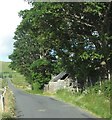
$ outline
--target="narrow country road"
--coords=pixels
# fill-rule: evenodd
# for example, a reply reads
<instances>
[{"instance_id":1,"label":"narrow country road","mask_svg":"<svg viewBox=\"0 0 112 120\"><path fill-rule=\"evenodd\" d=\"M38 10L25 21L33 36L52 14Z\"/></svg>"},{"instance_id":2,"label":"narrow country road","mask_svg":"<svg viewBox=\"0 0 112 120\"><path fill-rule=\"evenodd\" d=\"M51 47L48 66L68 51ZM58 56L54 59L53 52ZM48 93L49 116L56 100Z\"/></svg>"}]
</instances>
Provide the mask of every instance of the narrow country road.
<instances>
[{"instance_id":1,"label":"narrow country road","mask_svg":"<svg viewBox=\"0 0 112 120\"><path fill-rule=\"evenodd\" d=\"M16 100L16 112L17 118L95 118L95 117L84 111L77 107L74 107L70 105L60 101L53 99L54 98L39 95L35 95L27 94L20 90L14 87L12 83L8 79L8 84L10 88L13 92Z\"/></svg>"}]
</instances>

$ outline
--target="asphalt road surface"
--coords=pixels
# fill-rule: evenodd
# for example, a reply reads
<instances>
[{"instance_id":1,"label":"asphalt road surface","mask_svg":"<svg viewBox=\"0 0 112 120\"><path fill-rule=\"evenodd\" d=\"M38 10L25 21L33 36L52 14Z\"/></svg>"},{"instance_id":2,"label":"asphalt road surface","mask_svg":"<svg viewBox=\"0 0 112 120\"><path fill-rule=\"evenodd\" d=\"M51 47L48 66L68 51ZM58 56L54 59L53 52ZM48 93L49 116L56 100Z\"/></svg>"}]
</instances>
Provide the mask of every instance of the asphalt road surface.
<instances>
[{"instance_id":1,"label":"asphalt road surface","mask_svg":"<svg viewBox=\"0 0 112 120\"><path fill-rule=\"evenodd\" d=\"M96 117L92 115L77 107L74 107L70 105L60 101L54 99L54 98L38 95L33 95L25 93L19 89L15 88L12 83L8 79L8 84L12 91L13 91L16 101L16 112L17 118L94 118Z\"/></svg>"}]
</instances>

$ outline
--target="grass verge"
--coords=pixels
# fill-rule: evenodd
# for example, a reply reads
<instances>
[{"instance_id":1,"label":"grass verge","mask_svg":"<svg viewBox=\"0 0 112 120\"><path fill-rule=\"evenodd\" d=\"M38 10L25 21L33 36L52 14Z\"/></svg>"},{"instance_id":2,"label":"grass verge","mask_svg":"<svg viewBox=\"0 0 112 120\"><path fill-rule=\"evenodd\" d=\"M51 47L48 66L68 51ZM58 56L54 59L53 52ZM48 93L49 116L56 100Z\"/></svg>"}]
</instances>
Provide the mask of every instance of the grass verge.
<instances>
[{"instance_id":1,"label":"grass verge","mask_svg":"<svg viewBox=\"0 0 112 120\"><path fill-rule=\"evenodd\" d=\"M41 90L32 90L31 85L26 81L24 76L19 74L19 73L16 72L12 74L12 80L11 80L14 85L18 88L22 90L27 93L34 94L41 94L44 92Z\"/></svg>"},{"instance_id":2,"label":"grass verge","mask_svg":"<svg viewBox=\"0 0 112 120\"><path fill-rule=\"evenodd\" d=\"M102 88L100 88L103 93L104 94L98 94L99 86L97 85L92 88L88 88L90 92L86 94L84 93L81 94L81 93L72 94L72 93L65 89L63 90L58 90L57 93L53 94L53 93L44 92L44 93L41 91L32 90L28 88L28 84L29 85L25 80L24 77L19 75L20 74L15 74L15 77L13 74L13 78L12 81L16 87L20 88L26 92L32 94L39 94L49 96L56 97L54 98L59 99L68 103L70 103L74 105L76 105L89 111L96 115L97 117L106 118L111 118L112 116L110 113L110 102L109 98L110 94L109 96L110 90L110 84L109 82L105 83L102 84Z\"/></svg>"},{"instance_id":3,"label":"grass verge","mask_svg":"<svg viewBox=\"0 0 112 120\"><path fill-rule=\"evenodd\" d=\"M44 95L51 96L62 101L69 103L73 105L78 106L86 110L94 115L99 118L111 118L112 120L111 108L112 110L111 102L112 98L111 100L112 94L111 96L112 90L111 85L112 85L111 81L107 81L109 80L106 81L101 84L103 85L99 87L99 86L97 83L95 86L87 88L87 92L79 93L74 93L74 94L66 89L62 89L57 91L57 92L53 94L53 93L44 92ZM100 89L100 93L99 91Z\"/></svg>"},{"instance_id":4,"label":"grass verge","mask_svg":"<svg viewBox=\"0 0 112 120\"><path fill-rule=\"evenodd\" d=\"M6 87L6 92L4 96L4 111L2 113L2 120L7 120L5 119L11 120L9 119L15 118L15 100L12 92L7 86L7 82L8 81L4 80L2 82L3 87Z\"/></svg>"},{"instance_id":5,"label":"grass verge","mask_svg":"<svg viewBox=\"0 0 112 120\"><path fill-rule=\"evenodd\" d=\"M20 73L14 72L13 71L11 82L12 80L12 82L15 86L19 88L24 89L28 88L29 85L28 82L27 83L24 76L19 74Z\"/></svg>"},{"instance_id":6,"label":"grass verge","mask_svg":"<svg viewBox=\"0 0 112 120\"><path fill-rule=\"evenodd\" d=\"M74 105L80 106L80 107L92 112L94 114L98 117L105 118L109 118L111 117L110 112L110 101L103 96L104 95L94 94L96 93L90 94L92 93L86 94L73 94L70 92L66 90L59 90L55 95L56 97L66 102L70 103Z\"/></svg>"},{"instance_id":7,"label":"grass verge","mask_svg":"<svg viewBox=\"0 0 112 120\"><path fill-rule=\"evenodd\" d=\"M111 102L110 97L111 99L111 94L112 90L111 85L112 85L111 80L109 81L110 80L106 80L104 81L103 81L101 86L100 87L98 83L97 82L95 86L90 87L86 89L86 92L80 93L76 93L74 94L67 90L58 90L56 94L55 95L56 97L61 99L62 100L66 102L73 103L71 104L79 106L81 107L89 111L90 111L99 117L104 118L112 118L112 116L110 112L111 110L110 104Z\"/></svg>"}]
</instances>

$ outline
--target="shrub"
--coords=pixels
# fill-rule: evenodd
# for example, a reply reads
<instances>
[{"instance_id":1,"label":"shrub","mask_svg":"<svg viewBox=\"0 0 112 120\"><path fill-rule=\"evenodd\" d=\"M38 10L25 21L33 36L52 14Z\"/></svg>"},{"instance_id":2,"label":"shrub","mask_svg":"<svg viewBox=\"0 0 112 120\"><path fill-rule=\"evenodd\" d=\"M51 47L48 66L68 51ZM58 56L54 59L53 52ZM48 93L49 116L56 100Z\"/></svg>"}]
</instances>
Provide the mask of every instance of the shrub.
<instances>
[{"instance_id":1,"label":"shrub","mask_svg":"<svg viewBox=\"0 0 112 120\"><path fill-rule=\"evenodd\" d=\"M40 89L40 84L37 82L36 82L32 84L32 90L37 91Z\"/></svg>"},{"instance_id":2,"label":"shrub","mask_svg":"<svg viewBox=\"0 0 112 120\"><path fill-rule=\"evenodd\" d=\"M6 112L2 113L2 120L11 120L11 114Z\"/></svg>"}]
</instances>

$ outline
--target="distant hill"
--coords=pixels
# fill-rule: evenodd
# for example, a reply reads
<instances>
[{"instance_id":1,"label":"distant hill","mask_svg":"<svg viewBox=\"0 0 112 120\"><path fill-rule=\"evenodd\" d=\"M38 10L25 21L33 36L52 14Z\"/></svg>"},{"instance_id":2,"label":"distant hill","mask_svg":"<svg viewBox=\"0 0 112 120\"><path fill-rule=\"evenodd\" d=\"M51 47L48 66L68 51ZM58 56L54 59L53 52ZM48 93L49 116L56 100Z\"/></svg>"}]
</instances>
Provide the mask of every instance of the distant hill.
<instances>
[{"instance_id":1,"label":"distant hill","mask_svg":"<svg viewBox=\"0 0 112 120\"><path fill-rule=\"evenodd\" d=\"M0 72L10 72L13 71L9 68L10 62L6 62L0 61Z\"/></svg>"}]
</instances>

